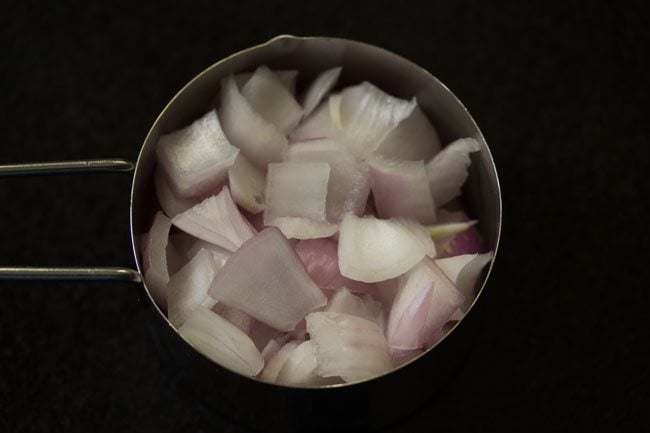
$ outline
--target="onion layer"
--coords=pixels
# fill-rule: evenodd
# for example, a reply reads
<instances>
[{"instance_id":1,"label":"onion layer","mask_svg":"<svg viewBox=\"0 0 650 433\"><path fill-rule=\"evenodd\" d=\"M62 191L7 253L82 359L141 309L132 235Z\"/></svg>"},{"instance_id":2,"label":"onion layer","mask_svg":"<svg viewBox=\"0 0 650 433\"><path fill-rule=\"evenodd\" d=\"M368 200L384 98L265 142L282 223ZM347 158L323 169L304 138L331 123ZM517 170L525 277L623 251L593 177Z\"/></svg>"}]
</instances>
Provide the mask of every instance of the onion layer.
<instances>
[{"instance_id":1,"label":"onion layer","mask_svg":"<svg viewBox=\"0 0 650 433\"><path fill-rule=\"evenodd\" d=\"M323 377L340 377L347 382L352 382L371 378L389 371L392 367L388 352L388 344L381 329L375 324L365 319L351 315L328 312L315 312L306 316L307 328L314 346L317 362L316 374Z\"/></svg>"},{"instance_id":2,"label":"onion layer","mask_svg":"<svg viewBox=\"0 0 650 433\"><path fill-rule=\"evenodd\" d=\"M248 376L255 376L261 371L264 365L264 360L250 338L238 328L215 313L203 307L199 306L179 329L179 334L189 342L197 350L218 364L237 373Z\"/></svg>"},{"instance_id":3,"label":"onion layer","mask_svg":"<svg viewBox=\"0 0 650 433\"><path fill-rule=\"evenodd\" d=\"M326 297L310 278L300 260L287 240L280 231L269 227L247 241L229 259L213 280L209 293L213 298L241 311L274 328L283 331L291 331L304 316L311 311L326 304Z\"/></svg>"},{"instance_id":4,"label":"onion layer","mask_svg":"<svg viewBox=\"0 0 650 433\"><path fill-rule=\"evenodd\" d=\"M365 217L361 218L348 214L344 218L340 226L338 253L340 270L342 275L355 280L367 282L378 282L396 277L406 272L418 263L425 255L425 249L422 244L412 232L397 221L377 219L373 217Z\"/></svg>"},{"instance_id":5,"label":"onion layer","mask_svg":"<svg viewBox=\"0 0 650 433\"><path fill-rule=\"evenodd\" d=\"M167 174L171 187L179 197L195 197L203 195L221 184L225 178L228 169L234 162L239 150L230 143L223 131L216 112L212 110L185 128L160 137L156 147L157 161Z\"/></svg>"},{"instance_id":6,"label":"onion layer","mask_svg":"<svg viewBox=\"0 0 650 433\"><path fill-rule=\"evenodd\" d=\"M248 159L261 170L265 170L268 163L281 160L287 141L283 133L275 126L261 117L240 93L231 75L221 82L221 102L219 114L225 134L233 145L237 146Z\"/></svg>"},{"instance_id":7,"label":"onion layer","mask_svg":"<svg viewBox=\"0 0 650 433\"><path fill-rule=\"evenodd\" d=\"M434 202L438 206L442 206L461 194L461 188L467 178L468 174L467 169L471 162L469 153L480 151L480 144L474 138L462 138L451 143L436 155L426 166L427 173Z\"/></svg>"}]
</instances>

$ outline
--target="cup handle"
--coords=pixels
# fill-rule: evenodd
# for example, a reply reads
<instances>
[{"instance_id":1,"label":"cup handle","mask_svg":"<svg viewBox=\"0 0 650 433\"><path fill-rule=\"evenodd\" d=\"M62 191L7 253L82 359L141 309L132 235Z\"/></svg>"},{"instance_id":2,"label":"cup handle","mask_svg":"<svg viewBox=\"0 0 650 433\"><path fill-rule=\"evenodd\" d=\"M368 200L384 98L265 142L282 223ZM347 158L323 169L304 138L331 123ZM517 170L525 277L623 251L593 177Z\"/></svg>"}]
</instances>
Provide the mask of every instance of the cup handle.
<instances>
[{"instance_id":1,"label":"cup handle","mask_svg":"<svg viewBox=\"0 0 650 433\"><path fill-rule=\"evenodd\" d=\"M100 280L133 282L138 283L142 281L141 274L134 269L114 267L94 267L90 268L76 267L8 267L0 266L0 280ZM133 162L122 159L99 159L91 160L23 163L0 165L0 177L69 174L107 172L132 172L135 166Z\"/></svg>"}]
</instances>

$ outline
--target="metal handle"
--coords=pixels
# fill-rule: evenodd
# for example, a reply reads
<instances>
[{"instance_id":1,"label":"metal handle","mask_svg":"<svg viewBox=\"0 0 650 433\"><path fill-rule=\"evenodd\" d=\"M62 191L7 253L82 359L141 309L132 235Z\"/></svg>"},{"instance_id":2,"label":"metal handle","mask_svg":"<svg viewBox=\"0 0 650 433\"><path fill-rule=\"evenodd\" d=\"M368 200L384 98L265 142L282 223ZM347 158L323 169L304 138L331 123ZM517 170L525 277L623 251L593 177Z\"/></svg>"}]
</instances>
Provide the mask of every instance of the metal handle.
<instances>
[{"instance_id":1,"label":"metal handle","mask_svg":"<svg viewBox=\"0 0 650 433\"><path fill-rule=\"evenodd\" d=\"M135 270L127 268L111 267L96 267L92 268L74 267L0 267L0 280L17 280L21 279L34 280L99 280L135 282L139 283L142 279L141 275ZM98 159L92 160L23 163L0 165L0 177L6 177L36 175L44 175L119 172L131 172L134 168L134 164L128 160L120 159Z\"/></svg>"}]
</instances>

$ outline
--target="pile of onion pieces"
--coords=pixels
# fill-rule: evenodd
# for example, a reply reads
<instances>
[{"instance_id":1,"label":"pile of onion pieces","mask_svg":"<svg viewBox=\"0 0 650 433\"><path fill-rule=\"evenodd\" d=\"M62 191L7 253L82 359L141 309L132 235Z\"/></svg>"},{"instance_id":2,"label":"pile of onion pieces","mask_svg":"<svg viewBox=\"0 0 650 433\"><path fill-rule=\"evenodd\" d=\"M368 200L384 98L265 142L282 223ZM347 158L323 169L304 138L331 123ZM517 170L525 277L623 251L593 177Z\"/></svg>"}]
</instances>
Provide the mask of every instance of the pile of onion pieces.
<instances>
[{"instance_id":1,"label":"pile of onion pieces","mask_svg":"<svg viewBox=\"0 0 650 433\"><path fill-rule=\"evenodd\" d=\"M229 370L264 381L304 387L361 381L389 372L433 346L462 318L474 299L484 266L492 259L475 224L464 212L460 197L473 153L482 149L474 138L460 138L443 147L437 132L414 98L407 100L391 96L367 81L344 88L338 85L341 67L325 70L296 95L297 70L274 70L261 66L252 72L228 76L219 85L217 106L186 127L160 136L156 149L155 187L160 208L141 244L146 284L155 301L179 332L197 351Z\"/></svg>"}]
</instances>

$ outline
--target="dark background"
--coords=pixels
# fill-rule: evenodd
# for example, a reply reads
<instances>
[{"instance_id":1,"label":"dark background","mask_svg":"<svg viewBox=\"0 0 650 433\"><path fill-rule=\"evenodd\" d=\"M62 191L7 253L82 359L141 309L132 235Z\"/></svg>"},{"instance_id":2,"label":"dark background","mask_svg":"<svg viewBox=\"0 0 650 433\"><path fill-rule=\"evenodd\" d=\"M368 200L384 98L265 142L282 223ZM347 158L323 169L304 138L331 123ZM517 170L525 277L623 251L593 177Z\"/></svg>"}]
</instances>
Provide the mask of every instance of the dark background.
<instances>
[{"instance_id":1,"label":"dark background","mask_svg":"<svg viewBox=\"0 0 650 433\"><path fill-rule=\"evenodd\" d=\"M383 46L425 67L450 87L474 115L493 151L503 188L504 224L501 248L489 286L490 311L473 354L448 388L422 411L389 431L650 431L650 352L647 218L641 207L648 198L650 151L648 117L650 104L648 7L641 2L595 2L523 7L517 2L442 1L408 5L403 2L253 2L238 0L144 4L136 2L3 2L0 11L0 162L108 157L135 158L146 133L165 103L192 77L218 59L282 33L348 37ZM0 287L0 432L71 431L242 432L178 394L152 343L147 312L138 300L138 288L123 284L1 282ZM0 265L132 265L128 229L129 175L94 175L85 177L5 179L0 182Z\"/></svg>"}]
</instances>

